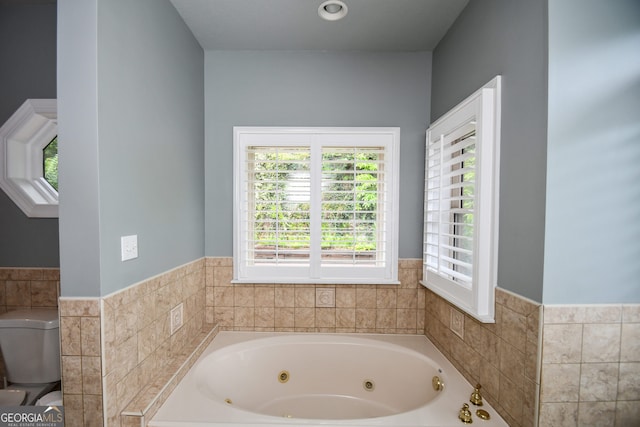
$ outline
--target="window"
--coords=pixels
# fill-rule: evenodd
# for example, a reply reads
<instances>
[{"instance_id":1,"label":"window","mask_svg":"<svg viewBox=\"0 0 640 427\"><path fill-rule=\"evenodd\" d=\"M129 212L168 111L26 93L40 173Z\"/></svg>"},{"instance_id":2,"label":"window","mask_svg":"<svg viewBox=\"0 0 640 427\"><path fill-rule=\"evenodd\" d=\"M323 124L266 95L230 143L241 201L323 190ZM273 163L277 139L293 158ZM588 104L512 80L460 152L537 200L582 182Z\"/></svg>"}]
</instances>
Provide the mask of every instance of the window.
<instances>
[{"instance_id":1,"label":"window","mask_svg":"<svg viewBox=\"0 0 640 427\"><path fill-rule=\"evenodd\" d=\"M498 76L482 88L431 125L427 132L426 151L424 244L423 264L424 272L424 285L483 322L494 322L494 295L497 278L499 159L500 103L500 77Z\"/></svg>"},{"instance_id":2,"label":"window","mask_svg":"<svg viewBox=\"0 0 640 427\"><path fill-rule=\"evenodd\" d=\"M238 282L261 283L397 283L398 188L399 128L270 128L236 127L234 131L234 280Z\"/></svg>"},{"instance_id":3,"label":"window","mask_svg":"<svg viewBox=\"0 0 640 427\"><path fill-rule=\"evenodd\" d=\"M48 144L43 149L43 177L56 192L58 191L58 145L57 136Z\"/></svg>"},{"instance_id":4,"label":"window","mask_svg":"<svg viewBox=\"0 0 640 427\"><path fill-rule=\"evenodd\" d=\"M57 165L57 107L56 100L48 99L29 99L14 113L0 129L0 186L5 192L28 217L58 217ZM47 180L45 168L48 162L50 175ZM55 149L55 156L50 154Z\"/></svg>"}]
</instances>

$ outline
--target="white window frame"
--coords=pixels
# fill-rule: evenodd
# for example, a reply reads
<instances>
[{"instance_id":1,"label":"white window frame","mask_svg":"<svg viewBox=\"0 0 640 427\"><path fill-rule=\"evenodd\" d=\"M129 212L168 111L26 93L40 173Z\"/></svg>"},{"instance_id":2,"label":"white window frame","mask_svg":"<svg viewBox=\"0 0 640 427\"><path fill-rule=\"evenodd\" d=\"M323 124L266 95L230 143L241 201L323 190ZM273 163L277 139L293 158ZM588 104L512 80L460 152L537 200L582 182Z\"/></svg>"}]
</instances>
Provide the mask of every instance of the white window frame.
<instances>
[{"instance_id":1,"label":"white window frame","mask_svg":"<svg viewBox=\"0 0 640 427\"><path fill-rule=\"evenodd\" d=\"M0 186L18 207L29 217L58 217L58 192L44 179L43 162L43 149L57 136L57 103L55 99L27 99L5 123L0 129Z\"/></svg>"},{"instance_id":2,"label":"white window frame","mask_svg":"<svg viewBox=\"0 0 640 427\"><path fill-rule=\"evenodd\" d=\"M233 127L234 151L234 278L233 283L304 283L327 284L398 284L398 217L399 195L399 152L400 128L320 127ZM381 263L375 266L320 266L319 255L315 254L313 248L309 265L297 266L254 265L246 257L249 249L247 243L248 236L247 223L248 189L246 164L248 147L265 145L282 146L310 146L312 151L312 163L318 161L313 152L319 153L323 146L337 147L372 146L385 146L384 157L385 166L384 183L387 208L383 216L382 223L384 239L384 254ZM321 176L311 173L311 199L320 202L321 191L317 191ZM312 201L312 217L319 221L319 206ZM312 248L314 243L312 231Z\"/></svg>"},{"instance_id":3,"label":"white window frame","mask_svg":"<svg viewBox=\"0 0 640 427\"><path fill-rule=\"evenodd\" d=\"M497 76L484 86L433 123L427 131L425 174L425 216L424 231L425 235L423 261L423 285L482 322L487 323L495 323L495 288L497 284L498 248L500 145L501 111L501 77ZM428 208L437 224L447 215L445 203L441 203L436 210L427 207L427 191L429 172L429 146L443 144L447 137L461 132L463 127L475 123L475 189L473 205L473 244L472 281L464 284L437 271L439 267L427 266L427 220ZM438 266L446 263L440 257L451 253L446 249L439 249L438 254ZM450 190L442 190L448 183L441 179L436 186L443 193ZM444 161L440 161L438 175L442 177ZM437 225L437 233L442 233L445 226ZM441 212L445 214L437 215L433 212Z\"/></svg>"}]
</instances>

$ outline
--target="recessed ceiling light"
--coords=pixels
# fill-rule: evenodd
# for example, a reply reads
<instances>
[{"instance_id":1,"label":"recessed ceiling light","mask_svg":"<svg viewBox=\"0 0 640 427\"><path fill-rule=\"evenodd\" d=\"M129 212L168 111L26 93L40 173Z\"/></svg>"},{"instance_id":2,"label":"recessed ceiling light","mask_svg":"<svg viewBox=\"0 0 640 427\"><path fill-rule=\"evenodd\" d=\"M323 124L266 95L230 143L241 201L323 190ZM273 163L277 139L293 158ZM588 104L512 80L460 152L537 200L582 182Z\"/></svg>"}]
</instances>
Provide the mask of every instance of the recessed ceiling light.
<instances>
[{"instance_id":1,"label":"recessed ceiling light","mask_svg":"<svg viewBox=\"0 0 640 427\"><path fill-rule=\"evenodd\" d=\"M345 17L348 11L348 9L345 3L339 0L328 0L319 5L318 12L319 16L324 19L330 21L335 21L341 19Z\"/></svg>"}]
</instances>

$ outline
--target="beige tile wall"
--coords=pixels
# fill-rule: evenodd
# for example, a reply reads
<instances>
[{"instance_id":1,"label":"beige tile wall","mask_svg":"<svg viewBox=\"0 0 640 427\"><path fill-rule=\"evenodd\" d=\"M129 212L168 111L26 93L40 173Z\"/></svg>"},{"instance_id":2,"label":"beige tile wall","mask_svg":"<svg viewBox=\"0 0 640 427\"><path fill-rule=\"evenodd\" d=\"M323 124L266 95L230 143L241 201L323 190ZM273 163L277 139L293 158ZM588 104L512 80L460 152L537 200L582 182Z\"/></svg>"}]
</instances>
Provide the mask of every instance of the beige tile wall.
<instances>
[{"instance_id":1,"label":"beige tile wall","mask_svg":"<svg viewBox=\"0 0 640 427\"><path fill-rule=\"evenodd\" d=\"M65 412L65 426L69 427L92 426L102 426L102 412L101 354L102 350L100 339L101 330L100 313L100 302L99 298L87 299L60 298L59 304L60 320L61 350L63 401Z\"/></svg>"},{"instance_id":2,"label":"beige tile wall","mask_svg":"<svg viewBox=\"0 0 640 427\"><path fill-rule=\"evenodd\" d=\"M569 306L544 306L544 320L540 406L540 425L618 427L631 427L640 425L640 305L569 305Z\"/></svg>"},{"instance_id":3,"label":"beige tile wall","mask_svg":"<svg viewBox=\"0 0 640 427\"><path fill-rule=\"evenodd\" d=\"M406 333L425 333L471 383L482 383L482 394L512 426L535 426L537 421L539 396L539 426L635 426L640 418L640 305L592 306L545 306L542 326L542 306L498 288L496 296L496 324L483 324L462 313L438 296L420 286L421 260L400 260L400 286L297 285L231 285L232 258L205 258L168 272L101 299L60 299L64 404L68 426L113 426L137 425L136 417L120 418L120 411L129 404L128 410L164 368L174 365L181 349L194 347L214 324L229 330ZM59 292L59 272L45 269L38 273L21 269L0 269L0 311L11 307L48 306ZM180 302L185 303L185 326L172 336L168 334L170 310ZM315 307L315 291L319 288L335 289L335 308ZM462 316L462 338L451 331L452 313Z\"/></svg>"},{"instance_id":4,"label":"beige tile wall","mask_svg":"<svg viewBox=\"0 0 640 427\"><path fill-rule=\"evenodd\" d=\"M122 426L120 412L159 377L175 366L175 358L184 356L183 349L190 347L192 340L203 340L205 286L204 258L129 287L112 295L94 299L60 298L63 402L65 407L65 426L74 426L97 427L101 426L118 427ZM171 335L170 331L170 310L180 303L184 304L183 326Z\"/></svg>"},{"instance_id":5,"label":"beige tile wall","mask_svg":"<svg viewBox=\"0 0 640 427\"><path fill-rule=\"evenodd\" d=\"M218 323L222 330L278 331L283 332L396 333L422 334L424 330L425 308L425 290L419 283L422 265L421 260L406 259L399 262L399 273L400 285L343 285L231 284L233 272L232 258L206 258L206 323ZM316 292L318 288L335 289L335 308L316 307Z\"/></svg>"},{"instance_id":6,"label":"beige tile wall","mask_svg":"<svg viewBox=\"0 0 640 427\"><path fill-rule=\"evenodd\" d=\"M0 313L21 308L40 307L46 307L50 308L58 306L59 288L60 274L59 269L37 268L0 268Z\"/></svg>"},{"instance_id":7,"label":"beige tile wall","mask_svg":"<svg viewBox=\"0 0 640 427\"><path fill-rule=\"evenodd\" d=\"M163 373L172 362L192 340L199 336L204 324L205 276L204 259L201 259L132 286L102 299L103 339L104 345L102 375L105 412L108 427L121 427L120 414L135 397L153 383L155 378ZM172 334L170 330L170 311L181 303L184 308L183 326Z\"/></svg>"},{"instance_id":8,"label":"beige tile wall","mask_svg":"<svg viewBox=\"0 0 640 427\"><path fill-rule=\"evenodd\" d=\"M461 312L441 297L427 289L426 304L427 308L425 333L466 378L470 383L482 385L481 394L512 427L528 427L536 425L536 406L539 387L538 363L540 304L536 303L503 290L496 289L496 323L492 324L481 323L469 316ZM451 331L452 315L463 316L463 328L462 338Z\"/></svg>"}]
</instances>

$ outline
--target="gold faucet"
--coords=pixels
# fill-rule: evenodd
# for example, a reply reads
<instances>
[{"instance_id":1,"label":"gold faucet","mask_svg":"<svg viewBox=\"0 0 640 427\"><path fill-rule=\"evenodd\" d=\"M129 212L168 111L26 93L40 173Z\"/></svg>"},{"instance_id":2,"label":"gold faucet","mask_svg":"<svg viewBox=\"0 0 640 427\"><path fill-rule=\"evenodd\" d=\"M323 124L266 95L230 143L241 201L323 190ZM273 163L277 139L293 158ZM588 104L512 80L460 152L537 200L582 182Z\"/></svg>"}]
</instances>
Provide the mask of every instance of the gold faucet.
<instances>
[{"instance_id":1,"label":"gold faucet","mask_svg":"<svg viewBox=\"0 0 640 427\"><path fill-rule=\"evenodd\" d=\"M475 405L478 406L483 406L483 402L482 397L480 393L481 385L477 383L476 387L470 397L470 402Z\"/></svg>"},{"instance_id":2,"label":"gold faucet","mask_svg":"<svg viewBox=\"0 0 640 427\"><path fill-rule=\"evenodd\" d=\"M468 424L473 423L471 411L469 409L469 405L466 403L464 403L460 411L459 412L459 418L463 423Z\"/></svg>"}]
</instances>

